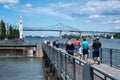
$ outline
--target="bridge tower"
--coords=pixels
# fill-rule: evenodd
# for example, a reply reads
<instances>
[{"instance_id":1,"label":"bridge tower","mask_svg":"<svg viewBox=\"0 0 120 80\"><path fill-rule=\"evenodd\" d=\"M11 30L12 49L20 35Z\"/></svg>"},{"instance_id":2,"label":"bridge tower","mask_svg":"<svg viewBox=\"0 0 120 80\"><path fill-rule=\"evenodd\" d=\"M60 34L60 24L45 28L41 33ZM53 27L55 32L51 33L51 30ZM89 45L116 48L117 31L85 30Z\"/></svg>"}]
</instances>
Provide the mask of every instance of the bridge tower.
<instances>
[{"instance_id":1,"label":"bridge tower","mask_svg":"<svg viewBox=\"0 0 120 80\"><path fill-rule=\"evenodd\" d=\"M62 31L60 31L59 36L60 39L62 39Z\"/></svg>"},{"instance_id":2,"label":"bridge tower","mask_svg":"<svg viewBox=\"0 0 120 80\"><path fill-rule=\"evenodd\" d=\"M19 23L19 32L20 36L19 34L20 37L18 38L23 38L23 29L22 20L22 16L20 16Z\"/></svg>"},{"instance_id":3,"label":"bridge tower","mask_svg":"<svg viewBox=\"0 0 120 80\"><path fill-rule=\"evenodd\" d=\"M92 31L92 37L94 40L94 33Z\"/></svg>"},{"instance_id":4,"label":"bridge tower","mask_svg":"<svg viewBox=\"0 0 120 80\"><path fill-rule=\"evenodd\" d=\"M81 34L79 34L81 39L82 39L82 32L79 33Z\"/></svg>"}]
</instances>

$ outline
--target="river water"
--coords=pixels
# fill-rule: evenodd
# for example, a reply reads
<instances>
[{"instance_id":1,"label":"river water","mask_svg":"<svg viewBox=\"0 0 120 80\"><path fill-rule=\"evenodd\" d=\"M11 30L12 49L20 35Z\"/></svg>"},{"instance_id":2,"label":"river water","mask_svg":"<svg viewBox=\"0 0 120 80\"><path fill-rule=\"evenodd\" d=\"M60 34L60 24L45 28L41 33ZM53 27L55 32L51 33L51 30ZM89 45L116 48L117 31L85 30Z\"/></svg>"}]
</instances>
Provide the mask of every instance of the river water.
<instances>
[{"instance_id":1,"label":"river water","mask_svg":"<svg viewBox=\"0 0 120 80\"><path fill-rule=\"evenodd\" d=\"M45 80L45 78L43 68L42 61L41 59L31 58L0 58L0 80Z\"/></svg>"},{"instance_id":2,"label":"river water","mask_svg":"<svg viewBox=\"0 0 120 80\"><path fill-rule=\"evenodd\" d=\"M0 80L46 80L44 74L43 63L41 59L31 58L0 58ZM105 48L120 49L120 39L100 39L100 40L102 43L102 47ZM46 40L57 40L61 43L65 43L67 40L67 39L51 38L25 38L25 43L23 44L36 44L44 42ZM89 44L91 44L93 40L94 39L88 39ZM82 44L82 39L80 39L80 40ZM75 40L74 38L73 41Z\"/></svg>"}]
</instances>

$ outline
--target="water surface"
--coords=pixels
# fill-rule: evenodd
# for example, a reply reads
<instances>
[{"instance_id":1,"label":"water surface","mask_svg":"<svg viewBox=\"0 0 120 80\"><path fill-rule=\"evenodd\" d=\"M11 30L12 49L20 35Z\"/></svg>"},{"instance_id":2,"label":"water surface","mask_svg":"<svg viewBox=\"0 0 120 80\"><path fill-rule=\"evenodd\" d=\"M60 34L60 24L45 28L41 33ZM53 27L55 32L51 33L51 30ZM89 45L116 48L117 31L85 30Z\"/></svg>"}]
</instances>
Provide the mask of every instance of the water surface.
<instances>
[{"instance_id":1,"label":"water surface","mask_svg":"<svg viewBox=\"0 0 120 80\"><path fill-rule=\"evenodd\" d=\"M0 80L45 80L44 72L42 61L41 59L33 58L0 58Z\"/></svg>"}]
</instances>

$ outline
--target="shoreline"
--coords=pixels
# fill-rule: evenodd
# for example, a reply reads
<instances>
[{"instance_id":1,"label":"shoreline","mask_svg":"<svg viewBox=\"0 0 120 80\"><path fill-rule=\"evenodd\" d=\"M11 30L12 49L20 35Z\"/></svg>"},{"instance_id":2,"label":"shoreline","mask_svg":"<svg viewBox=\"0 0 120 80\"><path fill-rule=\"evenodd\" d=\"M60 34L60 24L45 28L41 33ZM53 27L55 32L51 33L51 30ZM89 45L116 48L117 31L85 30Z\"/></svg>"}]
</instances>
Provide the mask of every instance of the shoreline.
<instances>
[{"instance_id":1,"label":"shoreline","mask_svg":"<svg viewBox=\"0 0 120 80\"><path fill-rule=\"evenodd\" d=\"M20 39L18 38L16 39L12 39L4 40L0 40L0 44L23 44L24 42L24 38Z\"/></svg>"}]
</instances>

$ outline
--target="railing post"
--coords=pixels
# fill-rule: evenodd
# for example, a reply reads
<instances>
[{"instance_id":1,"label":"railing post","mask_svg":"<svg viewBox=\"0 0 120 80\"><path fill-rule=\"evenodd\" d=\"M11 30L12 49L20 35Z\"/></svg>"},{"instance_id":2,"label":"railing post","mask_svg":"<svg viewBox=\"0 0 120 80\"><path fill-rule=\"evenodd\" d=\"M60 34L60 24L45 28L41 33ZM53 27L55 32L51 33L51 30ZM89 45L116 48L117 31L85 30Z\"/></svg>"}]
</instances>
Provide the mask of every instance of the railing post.
<instances>
[{"instance_id":1,"label":"railing post","mask_svg":"<svg viewBox=\"0 0 120 80\"><path fill-rule=\"evenodd\" d=\"M90 74L91 80L94 80L93 72L93 68L91 66L90 69Z\"/></svg>"},{"instance_id":2,"label":"railing post","mask_svg":"<svg viewBox=\"0 0 120 80\"><path fill-rule=\"evenodd\" d=\"M100 48L100 53L101 55L100 58L102 64L102 56L103 52L102 54L102 48Z\"/></svg>"},{"instance_id":3,"label":"railing post","mask_svg":"<svg viewBox=\"0 0 120 80\"><path fill-rule=\"evenodd\" d=\"M73 62L72 60L73 64L73 80L76 80L76 71L75 62L75 58L72 57Z\"/></svg>"},{"instance_id":4,"label":"railing post","mask_svg":"<svg viewBox=\"0 0 120 80\"><path fill-rule=\"evenodd\" d=\"M112 68L112 49L110 49L110 65Z\"/></svg>"},{"instance_id":5,"label":"railing post","mask_svg":"<svg viewBox=\"0 0 120 80\"><path fill-rule=\"evenodd\" d=\"M67 54L65 54L65 80L67 80Z\"/></svg>"},{"instance_id":6,"label":"railing post","mask_svg":"<svg viewBox=\"0 0 120 80\"><path fill-rule=\"evenodd\" d=\"M58 78L60 78L61 68L62 64L61 66L62 61L61 63L61 58L60 54L61 56L59 49L57 52L58 57L57 60L58 60L57 65L58 71L57 72L58 76L57 74Z\"/></svg>"},{"instance_id":7,"label":"railing post","mask_svg":"<svg viewBox=\"0 0 120 80\"><path fill-rule=\"evenodd\" d=\"M63 63L62 55L61 51L59 51L60 53L59 52L60 56L60 73L62 73L63 66L62 62Z\"/></svg>"},{"instance_id":8,"label":"railing post","mask_svg":"<svg viewBox=\"0 0 120 80\"><path fill-rule=\"evenodd\" d=\"M92 80L91 77L91 75L94 75L90 73L91 71L90 72L91 64L89 63L85 63L83 67L83 71L82 76L84 80ZM86 75L87 75L87 76L86 77Z\"/></svg>"}]
</instances>

